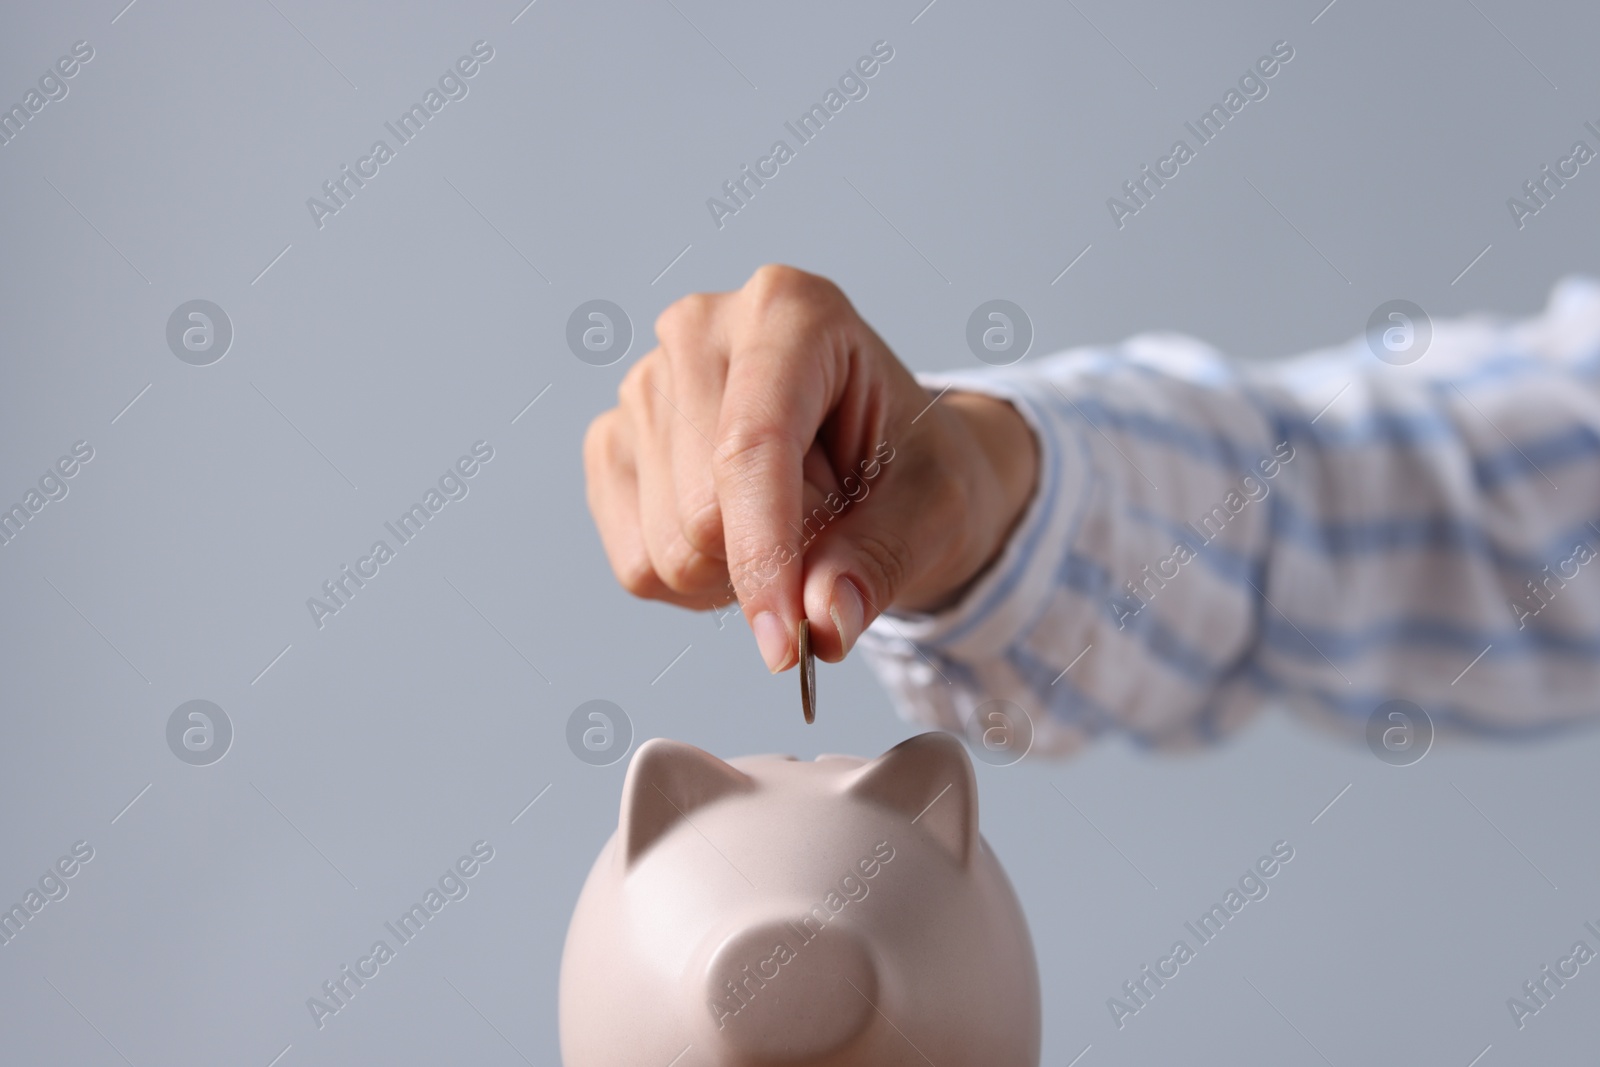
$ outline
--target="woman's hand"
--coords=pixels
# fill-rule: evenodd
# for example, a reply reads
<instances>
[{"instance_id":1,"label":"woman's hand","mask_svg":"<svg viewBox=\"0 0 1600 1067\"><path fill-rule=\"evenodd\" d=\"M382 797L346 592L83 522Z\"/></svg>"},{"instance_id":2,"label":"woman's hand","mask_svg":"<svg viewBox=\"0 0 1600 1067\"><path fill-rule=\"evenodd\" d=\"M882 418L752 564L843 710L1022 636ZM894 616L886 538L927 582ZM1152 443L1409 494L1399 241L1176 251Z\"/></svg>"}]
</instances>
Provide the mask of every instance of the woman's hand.
<instances>
[{"instance_id":1,"label":"woman's hand","mask_svg":"<svg viewBox=\"0 0 1600 1067\"><path fill-rule=\"evenodd\" d=\"M827 662L842 659L870 621L887 608L930 611L951 602L997 554L1031 496L1037 461L1032 433L1010 404L975 394L951 392L935 403L831 281L791 268L767 265L737 291L686 296L665 310L654 325L659 345L630 368L619 389L619 405L595 419L585 441L588 500L613 569L624 587L635 595L704 610L738 599L770 671L795 664L798 620L810 619L812 647Z\"/></svg>"}]
</instances>

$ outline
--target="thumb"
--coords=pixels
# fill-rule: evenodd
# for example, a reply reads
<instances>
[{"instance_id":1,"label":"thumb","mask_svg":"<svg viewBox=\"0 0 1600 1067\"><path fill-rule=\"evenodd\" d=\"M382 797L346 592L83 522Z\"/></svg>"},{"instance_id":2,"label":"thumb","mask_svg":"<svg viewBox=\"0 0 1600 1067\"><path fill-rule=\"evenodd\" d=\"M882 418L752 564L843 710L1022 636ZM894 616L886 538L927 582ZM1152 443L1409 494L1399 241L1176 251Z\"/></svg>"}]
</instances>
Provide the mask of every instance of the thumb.
<instances>
[{"instance_id":1,"label":"thumb","mask_svg":"<svg viewBox=\"0 0 1600 1067\"><path fill-rule=\"evenodd\" d=\"M825 502L839 509L836 515L827 507L807 514L810 526L827 516L819 537L805 550L802 601L816 655L828 662L837 662L848 653L868 624L895 604L897 597L919 573L945 556L954 532L950 523L926 522L931 499L947 491L951 481L929 470L930 477L917 477L910 468L891 471L884 461L878 481L860 480L855 500L842 493L830 494ZM893 457L893 451L885 447L880 455ZM846 490L855 479L846 479Z\"/></svg>"}]
</instances>

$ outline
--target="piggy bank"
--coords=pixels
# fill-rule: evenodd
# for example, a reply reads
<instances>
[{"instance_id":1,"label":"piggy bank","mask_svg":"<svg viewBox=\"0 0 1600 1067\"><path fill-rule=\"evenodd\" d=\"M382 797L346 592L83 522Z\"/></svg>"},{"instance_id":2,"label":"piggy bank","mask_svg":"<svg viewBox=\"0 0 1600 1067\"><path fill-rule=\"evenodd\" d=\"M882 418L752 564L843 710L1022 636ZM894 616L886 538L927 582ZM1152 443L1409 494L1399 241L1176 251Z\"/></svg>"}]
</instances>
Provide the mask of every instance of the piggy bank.
<instances>
[{"instance_id":1,"label":"piggy bank","mask_svg":"<svg viewBox=\"0 0 1600 1067\"><path fill-rule=\"evenodd\" d=\"M569 924L560 973L560 1038L565 1067L734 1067L801 1064L834 1067L1037 1067L1040 1051L1040 999L1035 958L1021 907L1001 867L979 835L975 773L963 745L949 734L927 733L905 741L878 758L751 756L725 762L694 746L663 739L648 740L633 756L624 784L619 825L592 867Z\"/></svg>"}]
</instances>

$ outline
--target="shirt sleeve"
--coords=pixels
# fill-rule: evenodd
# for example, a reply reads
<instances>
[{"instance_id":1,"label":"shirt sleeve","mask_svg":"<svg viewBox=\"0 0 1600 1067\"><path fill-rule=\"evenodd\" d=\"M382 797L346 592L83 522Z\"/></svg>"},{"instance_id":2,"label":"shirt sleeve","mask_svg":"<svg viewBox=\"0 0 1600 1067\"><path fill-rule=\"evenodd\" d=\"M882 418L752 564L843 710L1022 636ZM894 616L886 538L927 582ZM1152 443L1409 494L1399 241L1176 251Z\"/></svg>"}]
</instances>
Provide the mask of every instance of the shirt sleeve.
<instances>
[{"instance_id":1,"label":"shirt sleeve","mask_svg":"<svg viewBox=\"0 0 1600 1067\"><path fill-rule=\"evenodd\" d=\"M1558 286L1543 314L1519 321L1480 317L1435 323L1420 357L1401 365L1378 359L1367 338L1281 362L1244 366L1185 336L1144 334L1116 346L1075 350L1007 368L920 376L933 393L948 386L1006 398L1037 436L1041 463L1034 497L999 557L953 607L933 615L886 614L869 626L860 646L905 718L979 737L980 709L1001 700L1026 712L1034 750L1059 756L1108 731L1154 747L1191 746L1225 737L1271 700L1357 733L1388 700L1409 700L1441 730L1521 737L1562 729L1600 714L1600 515L1600 284L1572 278Z\"/></svg>"}]
</instances>

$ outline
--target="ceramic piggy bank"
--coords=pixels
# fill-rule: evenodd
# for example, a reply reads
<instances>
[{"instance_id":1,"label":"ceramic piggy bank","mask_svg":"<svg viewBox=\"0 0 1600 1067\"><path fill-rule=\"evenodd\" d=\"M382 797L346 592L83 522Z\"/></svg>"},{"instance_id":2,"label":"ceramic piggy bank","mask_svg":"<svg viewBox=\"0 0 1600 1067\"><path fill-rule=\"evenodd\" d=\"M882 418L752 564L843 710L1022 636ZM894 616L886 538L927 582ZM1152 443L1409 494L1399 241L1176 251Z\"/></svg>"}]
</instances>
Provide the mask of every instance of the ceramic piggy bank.
<instances>
[{"instance_id":1,"label":"ceramic piggy bank","mask_svg":"<svg viewBox=\"0 0 1600 1067\"><path fill-rule=\"evenodd\" d=\"M833 755L809 763L782 756L745 757L726 762L684 743L655 739L639 747L626 774L619 827L597 858L578 900L565 943L560 980L561 1048L565 1067L733 1067L806 1064L833 1067L1037 1067L1040 1050L1040 1000L1035 959L1022 911L1004 872L979 835L975 776L964 747L948 734L928 733L907 740L873 761Z\"/></svg>"}]
</instances>

